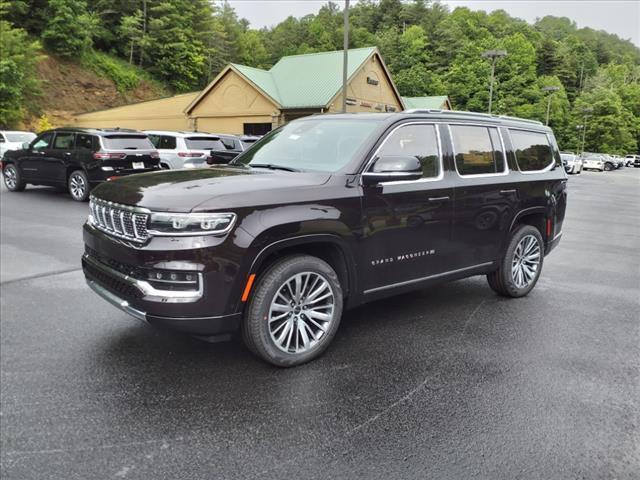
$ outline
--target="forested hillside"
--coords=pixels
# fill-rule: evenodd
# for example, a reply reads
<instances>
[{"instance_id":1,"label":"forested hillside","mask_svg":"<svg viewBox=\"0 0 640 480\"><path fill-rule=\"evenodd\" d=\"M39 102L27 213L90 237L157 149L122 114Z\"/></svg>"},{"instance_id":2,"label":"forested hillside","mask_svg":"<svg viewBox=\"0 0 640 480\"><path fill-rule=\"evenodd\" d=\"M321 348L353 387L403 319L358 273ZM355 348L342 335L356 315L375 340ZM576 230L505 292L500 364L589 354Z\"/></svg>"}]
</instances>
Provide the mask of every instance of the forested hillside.
<instances>
[{"instance_id":1,"label":"forested hillside","mask_svg":"<svg viewBox=\"0 0 640 480\"><path fill-rule=\"evenodd\" d=\"M497 63L494 112L544 120L547 102L544 86L557 86L561 89L553 95L550 122L563 149L577 150L587 115L586 150L625 153L637 150L640 134L640 48L609 33L578 27L569 18L543 17L533 26L500 10L489 14L458 7L452 11L439 3L426 0L361 0L351 8L350 46L355 47L378 45L402 95L411 96L449 94L455 109L481 111L487 109L489 64L480 54L487 49L505 49L509 55ZM267 68L284 55L342 49L342 12L336 4L329 3L316 14L298 18L290 17L271 29L250 29L247 21L238 18L229 3L202 0L14 0L2 5L2 58L0 62L0 124L18 124L22 118L38 113L37 86L32 59L42 47L53 55L88 64L117 81L125 91L136 82L138 67L177 93L201 88L229 62Z\"/></svg>"}]
</instances>

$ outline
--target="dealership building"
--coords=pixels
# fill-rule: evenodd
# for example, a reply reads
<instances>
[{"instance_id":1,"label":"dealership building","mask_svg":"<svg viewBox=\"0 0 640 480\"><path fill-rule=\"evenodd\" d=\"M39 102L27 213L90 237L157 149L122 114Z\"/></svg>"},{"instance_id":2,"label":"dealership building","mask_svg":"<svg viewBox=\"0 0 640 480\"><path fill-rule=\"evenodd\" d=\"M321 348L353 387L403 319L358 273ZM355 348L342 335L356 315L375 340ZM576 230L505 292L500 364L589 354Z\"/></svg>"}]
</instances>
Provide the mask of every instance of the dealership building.
<instances>
[{"instance_id":1,"label":"dealership building","mask_svg":"<svg viewBox=\"0 0 640 480\"><path fill-rule=\"evenodd\" d=\"M231 63L201 91L104 110L76 115L74 121L75 126L102 128L118 127L145 130L185 130L240 134L263 134L291 120L312 114L339 112L342 108L342 77L343 51L336 51L283 57L269 71ZM348 112L393 112L411 108L452 109L448 97L401 97L377 48L371 47L348 50L348 79L346 103Z\"/></svg>"}]
</instances>

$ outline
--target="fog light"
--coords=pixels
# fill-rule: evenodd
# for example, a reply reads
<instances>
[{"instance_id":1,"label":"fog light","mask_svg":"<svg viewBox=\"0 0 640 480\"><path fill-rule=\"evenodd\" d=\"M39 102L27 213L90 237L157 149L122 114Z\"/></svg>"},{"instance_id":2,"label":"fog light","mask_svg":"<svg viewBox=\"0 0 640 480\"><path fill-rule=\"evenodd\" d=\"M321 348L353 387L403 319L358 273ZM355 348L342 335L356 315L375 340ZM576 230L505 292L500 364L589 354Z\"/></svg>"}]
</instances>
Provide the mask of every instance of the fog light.
<instances>
[{"instance_id":1,"label":"fog light","mask_svg":"<svg viewBox=\"0 0 640 480\"><path fill-rule=\"evenodd\" d=\"M147 274L148 282L157 289L168 290L198 290L198 274L195 272L171 271L150 270Z\"/></svg>"}]
</instances>

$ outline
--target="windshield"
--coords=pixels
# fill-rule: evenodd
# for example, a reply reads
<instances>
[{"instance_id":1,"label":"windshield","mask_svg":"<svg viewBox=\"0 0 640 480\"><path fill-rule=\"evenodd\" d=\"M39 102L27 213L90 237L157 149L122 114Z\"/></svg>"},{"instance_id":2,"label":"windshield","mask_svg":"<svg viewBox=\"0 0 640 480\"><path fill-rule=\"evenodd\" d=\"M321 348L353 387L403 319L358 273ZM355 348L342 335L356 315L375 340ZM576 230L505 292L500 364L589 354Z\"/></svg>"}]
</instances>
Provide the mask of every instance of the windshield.
<instances>
[{"instance_id":1,"label":"windshield","mask_svg":"<svg viewBox=\"0 0 640 480\"><path fill-rule=\"evenodd\" d=\"M311 118L291 123L272 132L257 142L248 150L232 163L236 164L269 166L295 170L304 170L328 172L335 172L345 167L353 158L356 152L379 125L379 121L371 120Z\"/></svg>"},{"instance_id":2,"label":"windshield","mask_svg":"<svg viewBox=\"0 0 640 480\"><path fill-rule=\"evenodd\" d=\"M4 133L5 136L8 142L21 143L27 143L32 141L36 136L35 134L31 133Z\"/></svg>"},{"instance_id":3,"label":"windshield","mask_svg":"<svg viewBox=\"0 0 640 480\"><path fill-rule=\"evenodd\" d=\"M103 137L104 146L106 149L121 150L154 150L155 148L149 139L146 135L141 136L123 135L118 136L107 136Z\"/></svg>"},{"instance_id":4,"label":"windshield","mask_svg":"<svg viewBox=\"0 0 640 480\"><path fill-rule=\"evenodd\" d=\"M213 149L220 150L225 150L225 148L219 137L190 137L185 139L186 144L187 148L195 150L209 150Z\"/></svg>"}]
</instances>

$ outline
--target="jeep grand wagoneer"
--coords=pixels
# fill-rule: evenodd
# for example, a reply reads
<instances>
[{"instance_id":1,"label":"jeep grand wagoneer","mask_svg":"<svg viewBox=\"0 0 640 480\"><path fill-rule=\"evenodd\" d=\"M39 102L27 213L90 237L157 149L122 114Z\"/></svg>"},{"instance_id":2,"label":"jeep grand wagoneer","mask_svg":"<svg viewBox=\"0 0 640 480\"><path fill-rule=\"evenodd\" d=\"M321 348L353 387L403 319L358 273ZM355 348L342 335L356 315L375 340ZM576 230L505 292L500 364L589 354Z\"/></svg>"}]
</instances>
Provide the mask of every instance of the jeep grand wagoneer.
<instances>
[{"instance_id":1,"label":"jeep grand wagoneer","mask_svg":"<svg viewBox=\"0 0 640 480\"><path fill-rule=\"evenodd\" d=\"M526 295L536 286L546 256L560 241L566 204L566 176L552 131L540 123L511 118L449 111L411 111L397 114L351 114L316 116L296 120L270 133L227 166L194 170L168 171L135 175L100 185L92 194L89 219L84 227L85 252L82 263L89 286L109 302L140 319L202 337L241 332L248 349L272 364L288 367L311 360L325 350L336 333L344 310L375 299L464 277L486 274L489 286L500 295L517 298Z\"/></svg>"}]
</instances>

